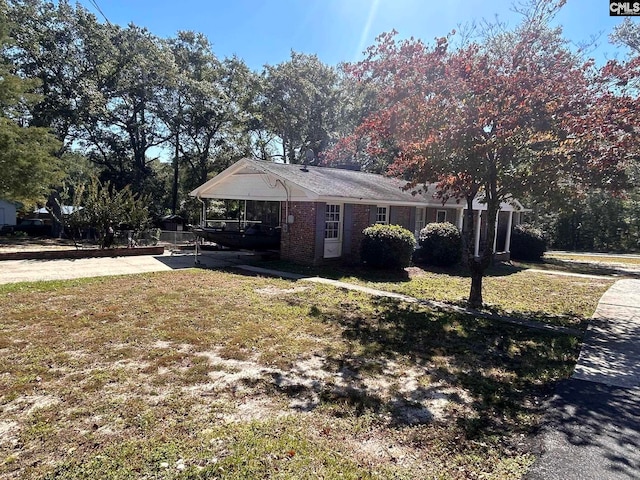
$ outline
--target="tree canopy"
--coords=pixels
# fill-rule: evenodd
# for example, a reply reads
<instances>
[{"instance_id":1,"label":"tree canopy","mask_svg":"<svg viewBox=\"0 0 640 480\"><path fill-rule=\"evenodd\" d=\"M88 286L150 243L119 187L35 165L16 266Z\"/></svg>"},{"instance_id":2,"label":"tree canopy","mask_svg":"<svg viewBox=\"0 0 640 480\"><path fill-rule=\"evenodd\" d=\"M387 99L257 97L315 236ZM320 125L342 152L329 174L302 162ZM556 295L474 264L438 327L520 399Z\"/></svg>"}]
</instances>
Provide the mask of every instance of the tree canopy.
<instances>
[{"instance_id":1,"label":"tree canopy","mask_svg":"<svg viewBox=\"0 0 640 480\"><path fill-rule=\"evenodd\" d=\"M637 199L637 190L625 185L626 178L638 180L638 76L640 65L640 30L634 22L624 21L610 36L614 44L629 49L628 58L598 67L570 49L560 30L549 25L565 0L529 0L521 3L522 22L513 29L492 23L476 37L456 34L427 43L414 39L399 41L394 33L381 35L361 63L327 66L316 56L293 51L287 60L254 73L240 58L217 58L207 37L197 32L177 32L173 38L159 38L145 28L131 24L124 27L101 22L81 5L41 0L1 0L3 38L0 91L0 195L15 200L44 200L52 187L60 191L62 175L76 177L91 164L90 172L119 190L128 185L149 200L153 216L178 211L188 217L199 209L191 203L187 193L243 156L293 163L306 162L357 163L365 170L402 176L419 188L429 182L438 182L437 195L468 204L476 197L486 202L487 239L479 259L468 251L467 260L474 274L473 304L481 301L481 277L490 259L496 207L513 196L524 196L552 208L570 209L577 202L565 201L598 189L623 190ZM477 219L469 218L467 237Z\"/></svg>"},{"instance_id":2,"label":"tree canopy","mask_svg":"<svg viewBox=\"0 0 640 480\"><path fill-rule=\"evenodd\" d=\"M612 106L611 92L603 91L600 82L592 82L593 63L584 62L569 49L559 30L549 28L549 18L563 3L550 0L535 3L547 6L528 11L521 24L512 31L493 31L479 40L453 47L449 37L437 39L431 46L414 39L397 41L394 32L380 36L377 44L369 49L365 60L349 67L350 72L361 82L375 84L380 108L367 117L353 135L342 140L329 158L362 154L347 149L357 146L369 157L385 156L392 159L388 173L406 178L415 186L437 182L435 194L444 200L451 198L467 203L466 242L467 262L473 274L469 302L476 307L482 303L482 277L492 258L496 218L501 202L508 202L514 196L533 191L543 195L565 193L579 185L588 185L595 177L601 183L618 186L624 178L624 156L614 148L627 150L619 131L626 119L617 115L610 127L616 132L608 137L606 123L599 132L592 122L611 118L606 109ZM475 221L471 202L477 198L486 204L487 235L478 258L474 254L472 238Z\"/></svg>"},{"instance_id":3,"label":"tree canopy","mask_svg":"<svg viewBox=\"0 0 640 480\"><path fill-rule=\"evenodd\" d=\"M29 126L29 108L39 101L39 97L30 93L36 83L33 79L21 77L13 73L11 63L3 56L0 60L0 197L30 205L46 199L50 187L61 179L58 164L54 155L59 146L54 136L45 128ZM6 35L10 29L6 7L0 3L0 48L5 52L12 40Z\"/></svg>"}]
</instances>

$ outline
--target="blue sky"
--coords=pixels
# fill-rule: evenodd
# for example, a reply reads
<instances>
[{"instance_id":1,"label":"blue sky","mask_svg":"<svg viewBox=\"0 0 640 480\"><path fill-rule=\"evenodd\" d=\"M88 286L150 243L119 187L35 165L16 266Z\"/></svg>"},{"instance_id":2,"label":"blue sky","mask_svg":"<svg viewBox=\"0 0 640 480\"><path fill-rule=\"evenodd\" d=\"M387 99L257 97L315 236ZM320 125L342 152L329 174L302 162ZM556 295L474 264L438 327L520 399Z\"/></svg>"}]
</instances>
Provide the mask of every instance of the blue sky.
<instances>
[{"instance_id":1,"label":"blue sky","mask_svg":"<svg viewBox=\"0 0 640 480\"><path fill-rule=\"evenodd\" d=\"M147 28L159 37L172 37L179 30L192 30L204 33L212 43L214 52L220 57L236 55L244 60L253 70L260 71L264 64L275 64L288 60L291 50L318 55L323 62L334 65L344 61L355 61L362 58L361 52L381 33L396 29L402 38L414 36L428 42L434 38L445 35L459 24L475 20L499 18L513 26L519 17L510 10L514 0L207 0L94 0L111 23L125 25L131 22ZM609 58L624 58L624 53L608 43L607 36L623 18L609 16L609 0L569 0L557 18L557 23L563 26L566 37L575 42L588 41L592 36L601 34L600 47L591 54L600 63ZM91 0L79 0L81 4L102 18Z\"/></svg>"}]
</instances>

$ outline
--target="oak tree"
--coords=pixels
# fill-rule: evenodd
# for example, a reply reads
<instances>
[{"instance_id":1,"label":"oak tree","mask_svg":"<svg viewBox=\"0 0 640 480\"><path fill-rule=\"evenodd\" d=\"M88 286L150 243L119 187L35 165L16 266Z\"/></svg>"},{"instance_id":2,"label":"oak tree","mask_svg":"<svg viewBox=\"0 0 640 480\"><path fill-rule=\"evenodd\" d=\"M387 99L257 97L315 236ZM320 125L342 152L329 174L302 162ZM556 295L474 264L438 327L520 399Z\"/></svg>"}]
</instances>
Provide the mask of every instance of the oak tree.
<instances>
[{"instance_id":1,"label":"oak tree","mask_svg":"<svg viewBox=\"0 0 640 480\"><path fill-rule=\"evenodd\" d=\"M8 36L11 28L4 3L0 3L0 48L3 54L0 60L0 198L22 202L28 206L45 201L52 187L62 176L55 154L61 145L46 128L29 125L29 108L41 98L33 93L38 83L35 79L24 78L14 74L14 70L7 54L14 46L14 39Z\"/></svg>"}]
</instances>

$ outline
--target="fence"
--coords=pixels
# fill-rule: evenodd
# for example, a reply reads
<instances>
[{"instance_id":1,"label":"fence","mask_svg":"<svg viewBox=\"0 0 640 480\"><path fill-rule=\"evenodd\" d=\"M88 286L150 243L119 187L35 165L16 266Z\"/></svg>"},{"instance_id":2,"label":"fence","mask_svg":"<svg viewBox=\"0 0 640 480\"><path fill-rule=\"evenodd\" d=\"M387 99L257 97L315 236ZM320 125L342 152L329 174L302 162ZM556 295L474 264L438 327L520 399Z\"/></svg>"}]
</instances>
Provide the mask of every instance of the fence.
<instances>
[{"instance_id":1,"label":"fence","mask_svg":"<svg viewBox=\"0 0 640 480\"><path fill-rule=\"evenodd\" d=\"M171 248L177 248L189 246L193 246L195 242L195 236L193 232L189 231L169 231L163 230L160 234L159 243Z\"/></svg>"}]
</instances>

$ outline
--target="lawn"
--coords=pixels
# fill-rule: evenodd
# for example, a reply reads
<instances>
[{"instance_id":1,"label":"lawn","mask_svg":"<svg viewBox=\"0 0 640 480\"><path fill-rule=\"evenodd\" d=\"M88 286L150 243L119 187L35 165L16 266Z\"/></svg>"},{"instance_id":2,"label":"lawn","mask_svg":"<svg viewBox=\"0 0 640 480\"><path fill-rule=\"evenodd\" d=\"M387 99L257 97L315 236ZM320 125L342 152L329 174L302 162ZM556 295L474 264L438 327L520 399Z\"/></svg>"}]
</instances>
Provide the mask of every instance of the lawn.
<instances>
[{"instance_id":1,"label":"lawn","mask_svg":"<svg viewBox=\"0 0 640 480\"><path fill-rule=\"evenodd\" d=\"M372 478L519 479L534 459L528 441L538 425L544 402L558 379L569 377L580 349L577 337L546 333L455 314L439 312L320 285L202 270L188 270L144 275L1 286L0 295L0 478L223 478L234 479L257 478Z\"/></svg>"},{"instance_id":2,"label":"lawn","mask_svg":"<svg viewBox=\"0 0 640 480\"><path fill-rule=\"evenodd\" d=\"M585 328L602 295L615 281L610 278L589 278L553 275L528 271L525 264L508 265L500 264L489 269L483 281L483 297L485 309L509 316L528 318L559 325ZM378 271L357 267L349 269L301 267L284 262L270 262L270 268L289 270L311 276L320 275L377 289L395 292L421 299L464 305L469 294L471 282L468 272L464 267L439 268L414 266L399 272ZM564 270L571 272L569 264Z\"/></svg>"},{"instance_id":3,"label":"lawn","mask_svg":"<svg viewBox=\"0 0 640 480\"><path fill-rule=\"evenodd\" d=\"M554 252L547 252L544 257L546 259L557 259L580 262L589 262L603 264L626 265L640 267L640 255L617 255L599 254L595 255L583 254L578 254Z\"/></svg>"},{"instance_id":4,"label":"lawn","mask_svg":"<svg viewBox=\"0 0 640 480\"><path fill-rule=\"evenodd\" d=\"M612 276L620 278L640 278L640 256L591 255L550 252L546 252L541 262L514 262L515 265L525 268L562 271L582 274L608 276Z\"/></svg>"},{"instance_id":5,"label":"lawn","mask_svg":"<svg viewBox=\"0 0 640 480\"><path fill-rule=\"evenodd\" d=\"M483 280L483 299L487 308L504 314L527 317L551 323L584 328L589 318L593 313L601 296L614 282L610 279L592 279L551 275L542 273L535 273L524 270L509 273L500 269L496 269ZM418 298L464 304L468 296L471 281L468 277L414 268L409 270L409 280L404 282L367 281L367 285L376 288L398 292Z\"/></svg>"}]
</instances>

